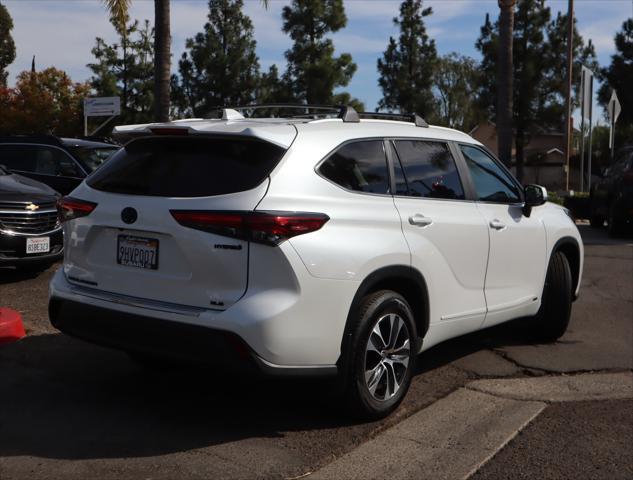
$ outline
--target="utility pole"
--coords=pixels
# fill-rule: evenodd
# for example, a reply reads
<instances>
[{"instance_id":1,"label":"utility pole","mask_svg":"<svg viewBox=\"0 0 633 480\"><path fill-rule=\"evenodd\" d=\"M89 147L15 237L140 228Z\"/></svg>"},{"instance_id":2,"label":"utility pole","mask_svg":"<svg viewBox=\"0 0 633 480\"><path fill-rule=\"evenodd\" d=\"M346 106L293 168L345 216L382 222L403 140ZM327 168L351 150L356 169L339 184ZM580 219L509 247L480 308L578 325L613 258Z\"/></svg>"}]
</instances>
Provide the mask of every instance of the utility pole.
<instances>
[{"instance_id":1,"label":"utility pole","mask_svg":"<svg viewBox=\"0 0 633 480\"><path fill-rule=\"evenodd\" d=\"M566 94L566 118L565 133L566 147L565 151L566 169L566 190L569 191L570 165L570 161L572 141L572 105L571 101L572 87L572 72L573 50L573 31L574 19L573 0L568 0L568 24L567 47L567 71Z\"/></svg>"}]
</instances>

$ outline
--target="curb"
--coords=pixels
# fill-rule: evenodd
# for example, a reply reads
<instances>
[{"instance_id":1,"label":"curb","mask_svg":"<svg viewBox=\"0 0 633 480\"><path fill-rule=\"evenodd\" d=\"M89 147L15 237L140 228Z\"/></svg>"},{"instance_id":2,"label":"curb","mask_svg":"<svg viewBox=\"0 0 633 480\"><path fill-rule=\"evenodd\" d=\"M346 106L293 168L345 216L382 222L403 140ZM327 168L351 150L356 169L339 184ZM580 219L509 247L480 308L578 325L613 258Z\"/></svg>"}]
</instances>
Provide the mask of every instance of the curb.
<instances>
[{"instance_id":1,"label":"curb","mask_svg":"<svg viewBox=\"0 0 633 480\"><path fill-rule=\"evenodd\" d=\"M441 480L470 477L492 458L552 402L587 401L633 398L633 373L629 371L620 373L584 374L565 376L473 381L439 401L420 411L311 475L309 479L403 479L408 478Z\"/></svg>"}]
</instances>

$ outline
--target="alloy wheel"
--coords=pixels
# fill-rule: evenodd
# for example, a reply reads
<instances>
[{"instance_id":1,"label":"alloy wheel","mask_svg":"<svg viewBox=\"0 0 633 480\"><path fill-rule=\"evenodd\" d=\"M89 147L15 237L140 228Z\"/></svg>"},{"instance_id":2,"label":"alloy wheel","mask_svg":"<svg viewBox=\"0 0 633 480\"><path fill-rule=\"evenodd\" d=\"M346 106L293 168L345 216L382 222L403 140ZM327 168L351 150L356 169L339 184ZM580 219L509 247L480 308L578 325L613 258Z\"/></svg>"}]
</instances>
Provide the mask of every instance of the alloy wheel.
<instances>
[{"instance_id":1,"label":"alloy wheel","mask_svg":"<svg viewBox=\"0 0 633 480\"><path fill-rule=\"evenodd\" d=\"M401 387L409 366L411 340L409 330L404 321L398 314L390 313L379 318L374 326L367 341L364 366L366 387L373 398L379 401L386 401L394 397Z\"/></svg>"}]
</instances>

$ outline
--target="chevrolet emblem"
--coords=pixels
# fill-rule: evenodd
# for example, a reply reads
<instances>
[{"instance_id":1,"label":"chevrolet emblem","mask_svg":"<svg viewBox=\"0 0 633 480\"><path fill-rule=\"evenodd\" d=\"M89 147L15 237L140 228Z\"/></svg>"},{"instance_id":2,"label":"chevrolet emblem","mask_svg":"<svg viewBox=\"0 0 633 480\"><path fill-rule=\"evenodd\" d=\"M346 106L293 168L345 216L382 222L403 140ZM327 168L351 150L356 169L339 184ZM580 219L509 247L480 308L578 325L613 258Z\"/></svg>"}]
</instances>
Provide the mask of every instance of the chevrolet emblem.
<instances>
[{"instance_id":1,"label":"chevrolet emblem","mask_svg":"<svg viewBox=\"0 0 633 480\"><path fill-rule=\"evenodd\" d=\"M35 204L31 203L25 207L26 209L31 211L35 211L39 209L39 206Z\"/></svg>"}]
</instances>

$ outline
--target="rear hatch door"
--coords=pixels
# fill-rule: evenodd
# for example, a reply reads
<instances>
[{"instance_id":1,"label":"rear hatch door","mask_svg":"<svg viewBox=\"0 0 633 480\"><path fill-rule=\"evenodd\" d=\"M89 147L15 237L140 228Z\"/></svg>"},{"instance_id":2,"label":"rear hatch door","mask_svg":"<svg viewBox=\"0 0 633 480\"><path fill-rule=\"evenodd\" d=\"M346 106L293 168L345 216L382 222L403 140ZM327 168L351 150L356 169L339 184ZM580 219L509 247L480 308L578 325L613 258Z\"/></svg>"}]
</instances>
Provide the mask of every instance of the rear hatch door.
<instances>
[{"instance_id":1,"label":"rear hatch door","mask_svg":"<svg viewBox=\"0 0 633 480\"><path fill-rule=\"evenodd\" d=\"M269 174L285 153L285 148L250 137L212 137L195 135L182 137L160 136L141 138L133 141L115 155L71 195L97 204L88 216L68 221L65 225L67 248L64 269L70 281L111 293L166 303L204 308L225 309L237 301L247 289L249 245L247 241L185 227L174 219L171 211L253 211L267 191Z\"/></svg>"}]
</instances>

